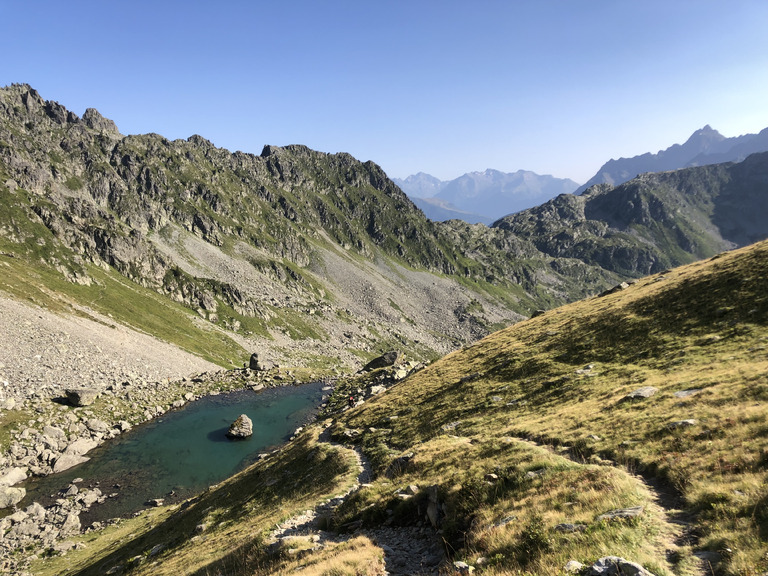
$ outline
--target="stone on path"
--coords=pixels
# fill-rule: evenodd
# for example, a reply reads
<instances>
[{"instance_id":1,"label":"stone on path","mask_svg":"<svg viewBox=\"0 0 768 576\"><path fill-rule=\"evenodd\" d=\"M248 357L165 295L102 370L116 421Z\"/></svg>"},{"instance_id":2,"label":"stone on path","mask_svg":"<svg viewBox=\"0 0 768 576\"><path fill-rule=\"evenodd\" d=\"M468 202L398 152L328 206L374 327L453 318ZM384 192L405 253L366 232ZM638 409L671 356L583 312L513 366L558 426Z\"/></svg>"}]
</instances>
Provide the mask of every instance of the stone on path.
<instances>
[{"instance_id":1,"label":"stone on path","mask_svg":"<svg viewBox=\"0 0 768 576\"><path fill-rule=\"evenodd\" d=\"M253 433L253 425L251 420L246 414L242 414L232 423L226 435L231 438L245 438L250 437Z\"/></svg>"},{"instance_id":2,"label":"stone on path","mask_svg":"<svg viewBox=\"0 0 768 576\"><path fill-rule=\"evenodd\" d=\"M590 576L654 576L652 573L646 570L640 565L616 556L608 556L599 559L596 563L591 566L589 573Z\"/></svg>"},{"instance_id":3,"label":"stone on path","mask_svg":"<svg viewBox=\"0 0 768 576\"><path fill-rule=\"evenodd\" d=\"M644 511L643 505L629 508L613 510L599 516L597 521L612 521L620 519L629 519L639 517Z\"/></svg>"}]
</instances>

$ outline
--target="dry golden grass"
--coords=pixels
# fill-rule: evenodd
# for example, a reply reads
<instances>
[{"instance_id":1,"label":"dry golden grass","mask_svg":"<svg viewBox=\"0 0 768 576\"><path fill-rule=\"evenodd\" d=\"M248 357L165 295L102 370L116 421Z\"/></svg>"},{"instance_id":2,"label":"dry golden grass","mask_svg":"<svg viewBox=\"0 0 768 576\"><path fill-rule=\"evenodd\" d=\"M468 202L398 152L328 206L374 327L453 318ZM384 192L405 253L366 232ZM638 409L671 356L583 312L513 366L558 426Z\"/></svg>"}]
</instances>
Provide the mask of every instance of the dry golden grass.
<instances>
[{"instance_id":1,"label":"dry golden grass","mask_svg":"<svg viewBox=\"0 0 768 576\"><path fill-rule=\"evenodd\" d=\"M373 482L346 500L332 520L333 527L411 525L424 522L431 494L436 494L443 513L440 536L450 557L474 564L483 556L485 574L560 574L568 559L588 564L605 555L624 556L660 576L711 574L754 576L768 570L768 246L764 243L643 280L625 290L565 306L496 333L437 362L362 405L335 417L332 432L337 441L348 442L347 429L372 462L377 475ZM352 481L354 467L349 451L317 443L318 426L314 427L275 457L237 476L144 534L123 541L105 557L95 554L70 573L96 574L166 541L169 548L135 566L135 574L290 574L376 574L381 568L381 551L363 537L317 551L272 556L265 553L264 536L276 522L314 505ZM643 505L639 518L609 522L598 518L607 511ZM659 389L651 398L625 401L626 394L645 385ZM212 528L193 539L194 525L205 520ZM556 527L565 523L585 525L584 531L564 532ZM398 457L413 452L405 466L391 467ZM419 487L415 496L403 498L400 492L412 485ZM693 554L708 552L709 564L701 564ZM690 419L694 424L672 428L669 424ZM699 391L683 398L675 394L687 390Z\"/></svg>"}]
</instances>

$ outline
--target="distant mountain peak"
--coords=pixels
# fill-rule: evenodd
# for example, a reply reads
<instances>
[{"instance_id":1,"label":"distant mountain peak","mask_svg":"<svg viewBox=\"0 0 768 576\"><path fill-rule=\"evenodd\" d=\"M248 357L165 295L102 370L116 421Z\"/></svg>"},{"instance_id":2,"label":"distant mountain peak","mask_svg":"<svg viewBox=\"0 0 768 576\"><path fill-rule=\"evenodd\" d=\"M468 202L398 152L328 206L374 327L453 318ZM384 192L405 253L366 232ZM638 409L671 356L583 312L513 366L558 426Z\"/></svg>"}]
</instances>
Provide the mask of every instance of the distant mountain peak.
<instances>
[{"instance_id":1,"label":"distant mountain peak","mask_svg":"<svg viewBox=\"0 0 768 576\"><path fill-rule=\"evenodd\" d=\"M697 130L682 144L675 144L654 154L647 153L629 158L612 159L605 163L591 179L577 190L575 194L580 194L593 185L602 184L619 185L643 173L675 170L693 166L697 166L742 160L752 153L768 151L768 133L750 134L729 138L724 136L708 124Z\"/></svg>"}]
</instances>

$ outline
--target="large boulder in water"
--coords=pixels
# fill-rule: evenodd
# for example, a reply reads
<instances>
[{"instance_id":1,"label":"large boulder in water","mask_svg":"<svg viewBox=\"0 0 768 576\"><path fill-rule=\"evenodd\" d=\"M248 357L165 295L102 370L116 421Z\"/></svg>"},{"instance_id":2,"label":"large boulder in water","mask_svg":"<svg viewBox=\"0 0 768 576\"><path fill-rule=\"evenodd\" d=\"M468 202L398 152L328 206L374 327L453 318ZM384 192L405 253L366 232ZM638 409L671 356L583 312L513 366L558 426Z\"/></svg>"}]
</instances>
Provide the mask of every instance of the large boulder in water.
<instances>
[{"instance_id":1,"label":"large boulder in water","mask_svg":"<svg viewBox=\"0 0 768 576\"><path fill-rule=\"evenodd\" d=\"M241 414L230 426L226 436L237 439L250 437L253 433L253 425L251 420L246 414Z\"/></svg>"}]
</instances>

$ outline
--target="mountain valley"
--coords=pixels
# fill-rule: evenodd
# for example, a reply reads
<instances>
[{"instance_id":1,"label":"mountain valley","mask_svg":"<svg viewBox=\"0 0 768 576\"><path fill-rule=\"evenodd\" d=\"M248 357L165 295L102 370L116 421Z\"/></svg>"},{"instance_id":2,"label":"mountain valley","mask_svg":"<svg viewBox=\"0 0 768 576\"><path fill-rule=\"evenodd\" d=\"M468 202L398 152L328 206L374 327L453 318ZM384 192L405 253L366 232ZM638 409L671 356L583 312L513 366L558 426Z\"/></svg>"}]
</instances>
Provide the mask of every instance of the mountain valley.
<instances>
[{"instance_id":1,"label":"mountain valley","mask_svg":"<svg viewBox=\"0 0 768 576\"><path fill-rule=\"evenodd\" d=\"M300 146L265 146L259 156L218 148L201 136L171 141L156 134L126 136L93 108L78 116L23 83L0 89L0 410L0 520L0 567L13 574L316 574L589 573L602 558L618 556L656 575L761 574L768 570L766 436L768 305L768 153L748 153L757 137L725 145L715 136L707 158L741 149L740 161L691 166L592 186L581 194L562 193L487 224L430 220L376 164ZM68 487L48 510L24 499L22 479L63 469L96 445L206 394L322 381L332 387L317 420L247 469L193 498L93 527L81 526L78 514L107 496L93 486ZM96 396L86 407L63 401L72 387L91 390ZM436 185L423 175L422 188Z\"/></svg>"}]
</instances>

